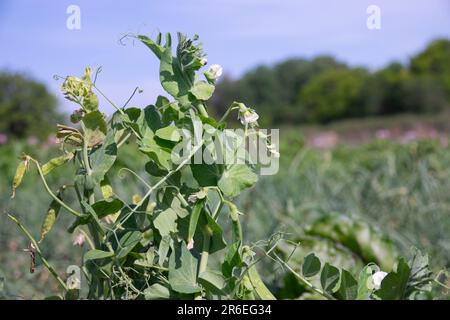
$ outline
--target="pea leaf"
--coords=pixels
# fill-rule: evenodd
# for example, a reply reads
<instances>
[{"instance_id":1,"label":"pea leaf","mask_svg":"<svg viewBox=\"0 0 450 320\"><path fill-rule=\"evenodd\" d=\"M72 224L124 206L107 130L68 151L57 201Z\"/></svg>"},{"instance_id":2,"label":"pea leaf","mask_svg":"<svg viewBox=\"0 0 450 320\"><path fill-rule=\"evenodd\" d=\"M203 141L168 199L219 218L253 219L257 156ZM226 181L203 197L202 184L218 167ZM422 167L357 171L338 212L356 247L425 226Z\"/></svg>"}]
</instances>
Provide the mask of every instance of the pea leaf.
<instances>
[{"instance_id":1,"label":"pea leaf","mask_svg":"<svg viewBox=\"0 0 450 320\"><path fill-rule=\"evenodd\" d=\"M170 297L170 292L168 288L160 284L157 283L152 285L144 290L144 296L146 300L167 299L171 298Z\"/></svg>"},{"instance_id":2,"label":"pea leaf","mask_svg":"<svg viewBox=\"0 0 450 320\"><path fill-rule=\"evenodd\" d=\"M117 146L114 140L114 135L112 131L110 131L101 146L93 151L90 157L91 165L93 173L92 174L92 178L96 184L100 184L103 180L106 174L113 165L116 159L117 155Z\"/></svg>"},{"instance_id":3,"label":"pea leaf","mask_svg":"<svg viewBox=\"0 0 450 320\"><path fill-rule=\"evenodd\" d=\"M198 261L191 254L187 249L185 243L180 241L180 245L175 248L170 257L169 262L169 282L172 290L182 293L190 294L202 291L200 287L197 283L197 275Z\"/></svg>"},{"instance_id":4,"label":"pea leaf","mask_svg":"<svg viewBox=\"0 0 450 320\"><path fill-rule=\"evenodd\" d=\"M212 293L218 295L224 295L226 286L227 285L226 280L222 273L216 270L210 270L208 269L198 275L198 282Z\"/></svg>"},{"instance_id":5,"label":"pea leaf","mask_svg":"<svg viewBox=\"0 0 450 320\"><path fill-rule=\"evenodd\" d=\"M89 261L94 260L102 259L111 257L115 254L112 252L104 251L96 249L95 249L87 252L86 253L84 256L84 261L85 263Z\"/></svg>"},{"instance_id":6,"label":"pea leaf","mask_svg":"<svg viewBox=\"0 0 450 320\"><path fill-rule=\"evenodd\" d=\"M191 89L190 92L193 96L199 100L201 100L205 101L212 97L213 92L214 94L215 86L204 81L197 81Z\"/></svg>"},{"instance_id":7,"label":"pea leaf","mask_svg":"<svg viewBox=\"0 0 450 320\"><path fill-rule=\"evenodd\" d=\"M312 253L305 257L302 267L302 272L305 277L311 277L319 273L321 267L321 263L319 259L314 253Z\"/></svg>"},{"instance_id":8,"label":"pea leaf","mask_svg":"<svg viewBox=\"0 0 450 320\"><path fill-rule=\"evenodd\" d=\"M191 169L193 176L199 185L200 187L213 186L217 186L220 177L222 173L221 166L216 164L207 164L203 163L201 164L191 164Z\"/></svg>"},{"instance_id":9,"label":"pea leaf","mask_svg":"<svg viewBox=\"0 0 450 320\"><path fill-rule=\"evenodd\" d=\"M405 293L410 275L411 275L411 270L410 268L403 258L400 258L398 262L397 267L395 271L391 272L385 277L381 283L380 289L375 291L374 294L383 300L399 300L404 298Z\"/></svg>"},{"instance_id":10,"label":"pea leaf","mask_svg":"<svg viewBox=\"0 0 450 320\"><path fill-rule=\"evenodd\" d=\"M256 183L257 179L257 175L251 171L247 165L243 164L234 164L227 170L223 173L218 183L219 188L223 191L226 196L233 197L237 196L243 190L252 186Z\"/></svg>"},{"instance_id":11,"label":"pea leaf","mask_svg":"<svg viewBox=\"0 0 450 320\"><path fill-rule=\"evenodd\" d=\"M357 296L358 284L357 282L351 274L351 273L344 269L343 269L341 273L341 281L339 289L337 293L340 299L347 300L355 300Z\"/></svg>"},{"instance_id":12,"label":"pea leaf","mask_svg":"<svg viewBox=\"0 0 450 320\"><path fill-rule=\"evenodd\" d=\"M157 214L153 221L153 223L155 227L163 237L166 236L170 235L170 233L174 233L177 232L177 215L176 211L171 208L167 208L167 209Z\"/></svg>"},{"instance_id":13,"label":"pea leaf","mask_svg":"<svg viewBox=\"0 0 450 320\"><path fill-rule=\"evenodd\" d=\"M118 199L114 199L110 201L105 200L99 201L93 204L92 207L96 213L98 218L100 219L107 216L111 214L118 213L116 212L120 211L123 206L123 202Z\"/></svg>"},{"instance_id":14,"label":"pea leaf","mask_svg":"<svg viewBox=\"0 0 450 320\"><path fill-rule=\"evenodd\" d=\"M86 138L90 146L92 146L102 142L106 135L107 131L107 126L106 122L102 113L98 111L95 111L88 113L84 116L83 120L86 130Z\"/></svg>"},{"instance_id":15,"label":"pea leaf","mask_svg":"<svg viewBox=\"0 0 450 320\"><path fill-rule=\"evenodd\" d=\"M156 136L161 139L176 142L180 140L181 136L176 126L168 126L157 130L155 133Z\"/></svg>"},{"instance_id":16,"label":"pea leaf","mask_svg":"<svg viewBox=\"0 0 450 320\"><path fill-rule=\"evenodd\" d=\"M323 290L327 292L332 292L339 280L340 274L339 270L335 267L329 264L330 263L325 263L325 264L322 270L320 279Z\"/></svg>"}]
</instances>

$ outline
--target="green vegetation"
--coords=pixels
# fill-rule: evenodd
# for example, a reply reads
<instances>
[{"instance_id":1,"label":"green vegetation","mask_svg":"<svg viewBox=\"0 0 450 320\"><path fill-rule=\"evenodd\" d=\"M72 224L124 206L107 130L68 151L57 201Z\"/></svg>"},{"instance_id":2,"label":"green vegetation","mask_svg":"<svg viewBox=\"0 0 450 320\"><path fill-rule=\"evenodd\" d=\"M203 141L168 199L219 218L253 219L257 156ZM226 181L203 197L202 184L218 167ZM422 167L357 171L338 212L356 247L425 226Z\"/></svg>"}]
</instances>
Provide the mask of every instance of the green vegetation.
<instances>
[{"instance_id":1,"label":"green vegetation","mask_svg":"<svg viewBox=\"0 0 450 320\"><path fill-rule=\"evenodd\" d=\"M100 112L97 94L104 95L89 67L82 77L65 77L62 87L64 96L78 106L70 118L74 126L57 125L59 148L46 146L38 148L19 143L0 146L0 179L13 184L12 201L10 183L1 183L0 266L0 298L105 299L339 299L449 299L450 282L446 270L450 264L448 231L449 183L450 148L434 140L416 140L403 145L381 139L355 147L338 145L330 149L316 150L307 148L298 127L286 127L281 130L281 161L279 174L258 178L256 165L217 162L190 164L190 160L200 151L218 155L217 135L224 134L228 116L237 113L247 137L255 134L273 158L277 153L271 139L254 131L265 119L243 104L232 101L227 109L219 110L221 121L212 117L208 105L222 70L217 64L202 70L206 63L201 45L179 33L175 51L169 33L163 41L161 34L154 40L142 35L138 37L159 59L161 84L171 98L159 96L154 104L144 108L118 107L107 99L118 110L109 118ZM294 120L323 122L368 114L383 115L405 111L399 92L408 92L411 72L396 64L374 74L361 69L351 69L329 58L322 57L310 62L291 61L276 67L278 74L274 77L271 69L261 67L245 79L252 79L241 89L263 104L262 113L274 114L267 108L282 104L279 122L299 103L306 107ZM288 92L296 86L283 86L279 77L292 75L292 70L298 70L291 80L304 88L299 92ZM82 266L81 287L67 272L69 265ZM243 150L242 140L236 139L227 146L233 155ZM380 86L380 97L370 96L371 80ZM174 152L179 143L188 143L181 154ZM199 141L190 141L188 136L197 136L198 130L204 133Z\"/></svg>"},{"instance_id":2,"label":"green vegetation","mask_svg":"<svg viewBox=\"0 0 450 320\"><path fill-rule=\"evenodd\" d=\"M214 110L221 112L236 98L251 106L257 106L263 119L262 125L283 124L325 123L345 118L389 115L403 113L435 113L450 110L450 40L443 39L432 42L424 51L413 57L407 65L392 63L380 70L370 72L363 68L353 68L330 57L321 57L310 60L300 59L293 59L282 62L272 67L260 66L244 75L241 79L233 80L226 78L218 84L213 101Z\"/></svg>"},{"instance_id":3,"label":"green vegetation","mask_svg":"<svg viewBox=\"0 0 450 320\"><path fill-rule=\"evenodd\" d=\"M0 133L8 136L18 138L35 137L41 139L46 138L52 130L54 123L63 120L57 109L57 101L55 97L51 95L44 85L19 74L0 72Z\"/></svg>"}]
</instances>

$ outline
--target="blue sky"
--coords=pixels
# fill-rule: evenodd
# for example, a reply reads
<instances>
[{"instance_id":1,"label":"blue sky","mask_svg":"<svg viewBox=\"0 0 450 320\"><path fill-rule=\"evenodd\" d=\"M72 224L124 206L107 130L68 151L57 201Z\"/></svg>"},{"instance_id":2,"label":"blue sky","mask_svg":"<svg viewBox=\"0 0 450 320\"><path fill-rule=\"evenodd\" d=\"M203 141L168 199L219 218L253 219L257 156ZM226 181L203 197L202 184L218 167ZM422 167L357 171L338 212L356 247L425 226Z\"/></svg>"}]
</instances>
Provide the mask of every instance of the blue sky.
<instances>
[{"instance_id":1,"label":"blue sky","mask_svg":"<svg viewBox=\"0 0 450 320\"><path fill-rule=\"evenodd\" d=\"M59 83L53 79L53 75L81 75L85 66L103 67L98 84L119 105L126 100L137 85L145 90L133 100L133 105L142 106L154 102L157 94L162 92L158 79L158 63L147 48L140 44L129 41L123 47L118 40L126 33L141 33L155 36L158 30L165 32L181 31L191 35L199 33L210 62L222 64L227 75L237 77L258 64L272 64L289 57L311 57L321 54L330 54L353 65L361 65L374 69L394 60L404 61L422 49L430 40L440 37L450 37L450 1L446 0L343 0L339 1L331 0L166 0L162 1L52 0L0 0L0 68L28 73L37 80L45 82L54 93L60 96L58 89ZM67 30L66 25L66 8L73 3L81 8L81 30ZM371 3L381 7L381 30L370 30L366 28L367 8ZM64 110L71 110L70 104L61 100ZM103 110L110 112L112 108L103 103Z\"/></svg>"}]
</instances>

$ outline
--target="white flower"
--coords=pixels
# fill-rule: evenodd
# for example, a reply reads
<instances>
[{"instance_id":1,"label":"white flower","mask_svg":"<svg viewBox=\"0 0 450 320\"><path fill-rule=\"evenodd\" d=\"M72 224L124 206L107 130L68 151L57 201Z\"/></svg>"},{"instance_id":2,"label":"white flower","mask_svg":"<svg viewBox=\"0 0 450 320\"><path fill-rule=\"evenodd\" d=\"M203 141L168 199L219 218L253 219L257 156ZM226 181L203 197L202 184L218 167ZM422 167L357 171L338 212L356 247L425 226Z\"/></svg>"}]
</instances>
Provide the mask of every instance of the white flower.
<instances>
[{"instance_id":1,"label":"white flower","mask_svg":"<svg viewBox=\"0 0 450 320\"><path fill-rule=\"evenodd\" d=\"M78 245L79 246L83 246L84 242L85 242L85 238L84 234L80 233L79 233L77 234L76 234L74 238L73 243L74 246Z\"/></svg>"},{"instance_id":2,"label":"white flower","mask_svg":"<svg viewBox=\"0 0 450 320\"><path fill-rule=\"evenodd\" d=\"M203 58L200 60L200 64L203 66L205 66L208 62L209 61L205 58Z\"/></svg>"},{"instance_id":3,"label":"white flower","mask_svg":"<svg viewBox=\"0 0 450 320\"><path fill-rule=\"evenodd\" d=\"M192 239L190 239L187 245L187 249L190 250L192 250L194 247L194 240Z\"/></svg>"},{"instance_id":4,"label":"white flower","mask_svg":"<svg viewBox=\"0 0 450 320\"><path fill-rule=\"evenodd\" d=\"M257 113L250 109L245 110L247 111L241 112L239 114L239 119L243 125L248 124L252 124L256 123L259 118L259 116Z\"/></svg>"},{"instance_id":5,"label":"white flower","mask_svg":"<svg viewBox=\"0 0 450 320\"><path fill-rule=\"evenodd\" d=\"M386 277L388 273L382 271L378 271L372 275L372 279L374 286L375 289L380 289L381 285L381 283L385 277Z\"/></svg>"},{"instance_id":6,"label":"white flower","mask_svg":"<svg viewBox=\"0 0 450 320\"><path fill-rule=\"evenodd\" d=\"M210 81L214 81L218 79L223 73L223 67L217 64L214 64L204 73L208 80Z\"/></svg>"},{"instance_id":7,"label":"white flower","mask_svg":"<svg viewBox=\"0 0 450 320\"><path fill-rule=\"evenodd\" d=\"M275 158L279 158L280 156L280 154L275 144L271 144L267 145L267 148L270 154L271 153Z\"/></svg>"}]
</instances>

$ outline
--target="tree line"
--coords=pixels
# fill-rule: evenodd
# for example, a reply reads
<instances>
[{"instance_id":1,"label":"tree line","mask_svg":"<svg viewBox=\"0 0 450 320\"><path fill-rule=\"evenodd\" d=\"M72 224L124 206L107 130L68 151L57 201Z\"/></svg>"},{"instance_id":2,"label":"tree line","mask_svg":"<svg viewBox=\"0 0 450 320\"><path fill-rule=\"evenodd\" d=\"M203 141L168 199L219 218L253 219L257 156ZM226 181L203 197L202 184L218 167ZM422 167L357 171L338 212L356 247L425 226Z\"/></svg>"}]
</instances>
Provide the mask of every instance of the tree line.
<instances>
[{"instance_id":1,"label":"tree line","mask_svg":"<svg viewBox=\"0 0 450 320\"><path fill-rule=\"evenodd\" d=\"M266 119L264 125L276 124L326 123L331 121L348 118L389 115L403 113L440 113L450 108L450 40L440 39L432 42L421 52L413 57L405 64L394 62L379 70L373 71L360 67L352 67L329 56L321 56L310 60L304 59L290 59L270 67L260 66L243 75L240 79L234 80L225 76L216 89L213 101L214 110L219 114L223 113L235 98L251 106L256 106L259 113Z\"/></svg>"}]
</instances>

